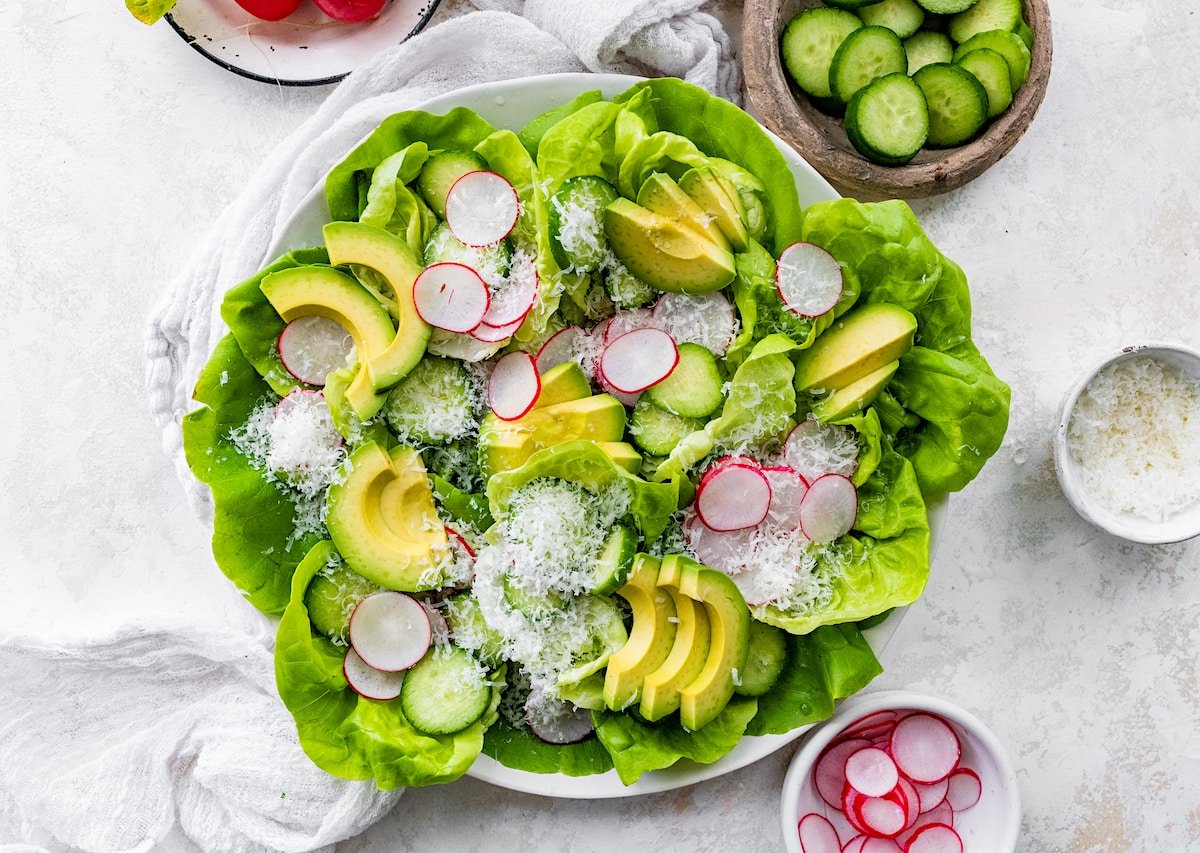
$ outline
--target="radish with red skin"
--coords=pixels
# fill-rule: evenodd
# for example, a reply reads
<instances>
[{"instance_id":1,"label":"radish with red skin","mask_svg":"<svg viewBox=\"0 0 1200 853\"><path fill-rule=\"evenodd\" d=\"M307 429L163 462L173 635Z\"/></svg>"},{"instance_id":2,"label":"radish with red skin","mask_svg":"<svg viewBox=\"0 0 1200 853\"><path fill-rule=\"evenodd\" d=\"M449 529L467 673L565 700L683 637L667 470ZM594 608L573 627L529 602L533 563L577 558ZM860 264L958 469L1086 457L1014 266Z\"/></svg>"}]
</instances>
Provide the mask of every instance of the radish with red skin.
<instances>
[{"instance_id":1,"label":"radish with red skin","mask_svg":"<svg viewBox=\"0 0 1200 853\"><path fill-rule=\"evenodd\" d=\"M581 362L584 350L587 332L576 326L568 326L554 333L539 348L536 359L539 372L543 374L552 368L571 361Z\"/></svg>"},{"instance_id":2,"label":"radish with red skin","mask_svg":"<svg viewBox=\"0 0 1200 853\"><path fill-rule=\"evenodd\" d=\"M504 327L494 327L487 323L481 323L468 334L472 337L483 343L493 344L508 340L522 326L523 318Z\"/></svg>"},{"instance_id":3,"label":"radish with red skin","mask_svg":"<svg viewBox=\"0 0 1200 853\"><path fill-rule=\"evenodd\" d=\"M445 206L447 223L454 236L463 243L476 248L497 244L513 230L520 214L520 202L517 192L505 178L495 172L480 170L465 174L454 183L447 194Z\"/></svg>"},{"instance_id":4,"label":"radish with red skin","mask_svg":"<svg viewBox=\"0 0 1200 853\"><path fill-rule=\"evenodd\" d=\"M622 334L606 345L600 359L600 372L605 381L617 390L631 394L641 392L667 378L674 370L679 360L678 349L673 339L659 329L641 328Z\"/></svg>"},{"instance_id":5,"label":"radish with red skin","mask_svg":"<svg viewBox=\"0 0 1200 853\"><path fill-rule=\"evenodd\" d=\"M773 466L762 469L772 489L772 497L767 519L765 523L776 529L787 532L798 530L801 524L799 510L801 502L808 488L807 484L799 474L788 466Z\"/></svg>"},{"instance_id":6,"label":"radish with red skin","mask_svg":"<svg viewBox=\"0 0 1200 853\"><path fill-rule=\"evenodd\" d=\"M823 816L815 813L810 813L801 818L797 826L798 836L803 853L840 853L841 843L834 826Z\"/></svg>"},{"instance_id":7,"label":"radish with red skin","mask_svg":"<svg viewBox=\"0 0 1200 853\"><path fill-rule=\"evenodd\" d=\"M387 0L313 0L318 8L330 18L343 23L360 23L376 18L385 4Z\"/></svg>"},{"instance_id":8,"label":"radish with red skin","mask_svg":"<svg viewBox=\"0 0 1200 853\"><path fill-rule=\"evenodd\" d=\"M898 783L899 775L896 765L887 753L874 747L866 747L848 756L844 771L847 783L860 793L868 797L882 797L893 790Z\"/></svg>"},{"instance_id":9,"label":"radish with red skin","mask_svg":"<svg viewBox=\"0 0 1200 853\"><path fill-rule=\"evenodd\" d=\"M727 532L715 531L708 527L694 510L687 515L682 528L684 540L700 562L728 574L735 575L745 569L747 560L751 558L754 542L755 532L753 528ZM839 780L837 790L840 795L842 781Z\"/></svg>"},{"instance_id":10,"label":"radish with red skin","mask_svg":"<svg viewBox=\"0 0 1200 853\"><path fill-rule=\"evenodd\" d=\"M873 835L862 822L858 812L857 803L866 797L855 790L847 783L843 789L840 806L840 810L854 829L861 833Z\"/></svg>"},{"instance_id":11,"label":"radish with red skin","mask_svg":"<svg viewBox=\"0 0 1200 853\"><path fill-rule=\"evenodd\" d=\"M947 722L930 714L918 713L905 718L898 723L890 740L890 752L898 768L913 782L931 784L947 778L958 766L961 756L961 745L957 735Z\"/></svg>"},{"instance_id":12,"label":"radish with red skin","mask_svg":"<svg viewBox=\"0 0 1200 853\"><path fill-rule=\"evenodd\" d=\"M502 420L510 421L519 419L532 409L541 393L541 378L534 359L528 352L516 351L506 355L497 361L488 382L488 403L493 413Z\"/></svg>"},{"instance_id":13,"label":"radish with red skin","mask_svg":"<svg viewBox=\"0 0 1200 853\"><path fill-rule=\"evenodd\" d=\"M305 384L324 387L328 373L347 366L354 347L353 340L344 327L332 320L314 315L308 315L289 322L280 334L276 344L280 359L288 373Z\"/></svg>"},{"instance_id":14,"label":"radish with red skin","mask_svg":"<svg viewBox=\"0 0 1200 853\"><path fill-rule=\"evenodd\" d=\"M497 328L506 326L523 321L536 303L539 290L539 277L531 259L526 259L522 268L514 267L504 281L493 287L490 292L490 302L486 312L481 319L482 323Z\"/></svg>"},{"instance_id":15,"label":"radish with red skin","mask_svg":"<svg viewBox=\"0 0 1200 853\"><path fill-rule=\"evenodd\" d=\"M808 417L795 426L784 441L783 452L785 462L799 473L810 484L822 475L833 473L851 477L857 469L857 442L849 428L838 425L825 424ZM837 447L852 447L856 450L854 455L831 467L826 457Z\"/></svg>"},{"instance_id":16,"label":"radish with red skin","mask_svg":"<svg viewBox=\"0 0 1200 853\"><path fill-rule=\"evenodd\" d=\"M660 297L653 307L652 314L653 325L671 334L678 344L694 343L704 347L718 357L723 356L736 337L738 323L733 307L720 292L696 296L681 294L667 293Z\"/></svg>"},{"instance_id":17,"label":"radish with red skin","mask_svg":"<svg viewBox=\"0 0 1200 853\"><path fill-rule=\"evenodd\" d=\"M448 624L440 610L425 600L418 601L425 610L430 623L431 639L431 645L443 644L449 641L450 632Z\"/></svg>"},{"instance_id":18,"label":"radish with red skin","mask_svg":"<svg viewBox=\"0 0 1200 853\"><path fill-rule=\"evenodd\" d=\"M810 540L817 543L827 543L832 542L849 532L857 518L857 490L849 478L836 474L825 474L812 482L802 500L800 509L801 529Z\"/></svg>"},{"instance_id":19,"label":"radish with red skin","mask_svg":"<svg viewBox=\"0 0 1200 853\"><path fill-rule=\"evenodd\" d=\"M842 853L861 853L865 843L872 839L869 835L859 834L851 838L842 849Z\"/></svg>"},{"instance_id":20,"label":"radish with red skin","mask_svg":"<svg viewBox=\"0 0 1200 853\"><path fill-rule=\"evenodd\" d=\"M948 780L943 780L939 782L928 784L914 783L920 803L920 813L924 814L933 810L945 801L948 788Z\"/></svg>"},{"instance_id":21,"label":"radish with red skin","mask_svg":"<svg viewBox=\"0 0 1200 853\"><path fill-rule=\"evenodd\" d=\"M917 831L908 841L904 848L904 853L963 853L964 847L961 837L951 826L944 824L930 824Z\"/></svg>"},{"instance_id":22,"label":"radish with red skin","mask_svg":"<svg viewBox=\"0 0 1200 853\"><path fill-rule=\"evenodd\" d=\"M857 738L859 732L883 724L889 724L894 723L898 716L895 711L883 710L869 714L846 727L839 736L844 737L852 736Z\"/></svg>"},{"instance_id":23,"label":"radish with red skin","mask_svg":"<svg viewBox=\"0 0 1200 853\"><path fill-rule=\"evenodd\" d=\"M398 697L401 692L406 670L390 672L376 669L368 665L354 649L349 648L343 663L343 674L349 687L356 693L364 698L381 701L389 701Z\"/></svg>"},{"instance_id":24,"label":"radish with red skin","mask_svg":"<svg viewBox=\"0 0 1200 853\"><path fill-rule=\"evenodd\" d=\"M891 733L894 729L894 724L887 722L881 722L868 727L859 729L853 732L852 736L856 738L860 738L872 741L889 741Z\"/></svg>"},{"instance_id":25,"label":"radish with red skin","mask_svg":"<svg viewBox=\"0 0 1200 853\"><path fill-rule=\"evenodd\" d=\"M452 548L460 548L473 562L476 556L473 549L463 536L457 531L450 527L446 526L445 531Z\"/></svg>"},{"instance_id":26,"label":"radish with red skin","mask_svg":"<svg viewBox=\"0 0 1200 853\"><path fill-rule=\"evenodd\" d=\"M297 388L290 392L277 403L273 411L273 417L276 418L287 415L290 410L300 406L313 404L318 400L324 402L323 391Z\"/></svg>"},{"instance_id":27,"label":"radish with red skin","mask_svg":"<svg viewBox=\"0 0 1200 853\"><path fill-rule=\"evenodd\" d=\"M695 503L696 512L705 525L716 531L732 531L755 527L766 518L771 500L771 486L762 471L757 468L738 463L731 463L712 470L702 478L697 488Z\"/></svg>"},{"instance_id":28,"label":"radish with red skin","mask_svg":"<svg viewBox=\"0 0 1200 853\"><path fill-rule=\"evenodd\" d=\"M571 703L548 696L535 689L528 695L524 708L525 721L534 735L544 742L556 745L565 745L581 741L594 732L590 711L575 706Z\"/></svg>"},{"instance_id":29,"label":"radish with red skin","mask_svg":"<svg viewBox=\"0 0 1200 853\"><path fill-rule=\"evenodd\" d=\"M927 826L939 823L952 826L954 822L954 814L949 805L944 802L932 810L919 816L912 826L904 830L896 839L897 843L903 848L908 841L921 829Z\"/></svg>"},{"instance_id":30,"label":"radish with red skin","mask_svg":"<svg viewBox=\"0 0 1200 853\"><path fill-rule=\"evenodd\" d=\"M618 390L606 381L602 373L596 375L596 380L604 393L606 393L620 401L626 407L631 408L635 406L640 398L642 392L628 393Z\"/></svg>"},{"instance_id":31,"label":"radish with red skin","mask_svg":"<svg viewBox=\"0 0 1200 853\"><path fill-rule=\"evenodd\" d=\"M465 265L451 262L431 264L417 276L413 286L413 297L417 312L427 324L450 332L465 333L472 331L482 322L490 307L490 295L486 284L475 270Z\"/></svg>"},{"instance_id":32,"label":"radish with red skin","mask_svg":"<svg viewBox=\"0 0 1200 853\"><path fill-rule=\"evenodd\" d=\"M860 849L860 853L900 853L901 849L893 840L886 838L868 837Z\"/></svg>"},{"instance_id":33,"label":"radish with red skin","mask_svg":"<svg viewBox=\"0 0 1200 853\"><path fill-rule=\"evenodd\" d=\"M236 0L237 4L244 10L255 17L267 21L279 21L289 16L299 8L300 0Z\"/></svg>"},{"instance_id":34,"label":"radish with red skin","mask_svg":"<svg viewBox=\"0 0 1200 853\"><path fill-rule=\"evenodd\" d=\"M950 775L947 780L947 791L945 799L956 814L969 809L978 803L981 797L982 787L980 778L973 770L966 768L960 768Z\"/></svg>"},{"instance_id":35,"label":"radish with red skin","mask_svg":"<svg viewBox=\"0 0 1200 853\"><path fill-rule=\"evenodd\" d=\"M654 323L651 310L647 308L622 309L612 315L605 324L603 342L607 345L628 332L650 328L660 328Z\"/></svg>"},{"instance_id":36,"label":"radish with red skin","mask_svg":"<svg viewBox=\"0 0 1200 853\"><path fill-rule=\"evenodd\" d=\"M776 289L785 308L800 317L818 317L831 311L841 299L844 285L844 278L841 266L830 253L815 244L800 242L788 246L780 256L776 272Z\"/></svg>"},{"instance_id":37,"label":"radish with red skin","mask_svg":"<svg viewBox=\"0 0 1200 853\"><path fill-rule=\"evenodd\" d=\"M817 762L814 769L814 784L821 799L834 808L841 808L844 789L846 784L845 771L846 760L854 753L871 745L866 740L848 740L837 743L826 750Z\"/></svg>"},{"instance_id":38,"label":"radish with red skin","mask_svg":"<svg viewBox=\"0 0 1200 853\"><path fill-rule=\"evenodd\" d=\"M380 591L366 597L354 608L349 623L349 643L369 667L387 672L394 672L410 668L423 657L431 644L431 627L427 613L421 603L409 596L395 591Z\"/></svg>"},{"instance_id":39,"label":"radish with red skin","mask_svg":"<svg viewBox=\"0 0 1200 853\"><path fill-rule=\"evenodd\" d=\"M907 811L903 803L896 801L900 798L879 798L860 795L856 797L852 803L856 818L869 834L879 837L893 838L905 829L907 821Z\"/></svg>"},{"instance_id":40,"label":"radish with red skin","mask_svg":"<svg viewBox=\"0 0 1200 853\"><path fill-rule=\"evenodd\" d=\"M896 786L903 795L903 800L906 812L905 829L912 828L920 814L920 803L919 794L914 784L905 777L901 775Z\"/></svg>"}]
</instances>

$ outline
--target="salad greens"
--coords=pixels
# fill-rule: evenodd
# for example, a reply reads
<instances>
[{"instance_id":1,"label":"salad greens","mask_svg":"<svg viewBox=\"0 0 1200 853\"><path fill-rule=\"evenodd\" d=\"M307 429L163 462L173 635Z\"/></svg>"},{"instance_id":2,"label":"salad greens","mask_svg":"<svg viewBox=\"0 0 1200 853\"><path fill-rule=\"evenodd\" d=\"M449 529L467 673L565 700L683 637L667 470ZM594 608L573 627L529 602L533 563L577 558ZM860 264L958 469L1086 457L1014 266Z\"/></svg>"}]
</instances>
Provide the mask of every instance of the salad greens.
<instances>
[{"instance_id":1,"label":"salad greens","mask_svg":"<svg viewBox=\"0 0 1200 853\"><path fill-rule=\"evenodd\" d=\"M231 332L216 347L196 386L197 408L182 423L187 460L214 500L213 552L219 566L257 608L281 616L276 649L276 682L308 756L331 774L388 788L451 781L483 752L513 769L578 776L614 771L624 784L679 761L714 762L748 736L785 733L830 716L837 701L865 687L882 669L859 629L920 597L930 572L928 502L969 483L1004 439L1010 395L971 340L971 302L964 273L932 244L905 203L840 200L802 208L786 161L770 137L742 110L679 80L650 80L610 100L589 91L515 130L497 128L466 108L438 116L414 110L389 117L328 174L324 188L331 219L368 226L330 247L292 250L227 293L220 312ZM376 352L341 354L317 386L299 380L280 350L285 321L260 286L271 272L325 270L334 251L377 318L382 304L395 323L414 322L412 300L387 269L387 242L400 241L405 254L477 268L490 303L523 286L521 270L537 272L530 308L500 339L435 329L427 351L457 373L438 390L414 370L404 410L410 418L435 418L452 408L469 433L398 429L378 404L402 387L366 372ZM664 445L628 428L634 398L612 387L603 356L616 321L705 349L707 392L722 404L707 418L686 419L647 394L649 429L677 429ZM703 480L725 465L759 470L772 490L833 476L854 496L844 528L825 540L769 514L751 528L710 528L697 508ZM717 290L683 281L672 305L613 313L617 279L659 295L625 266L605 223L615 207L650 231L666 222L731 282ZM902 348L870 365L883 379L839 407L797 371L867 304L916 322ZM371 667L348 625L363 593L389 580L410 607L420 606L432 628L424 655L403 677ZM677 649L755 666L742 638L751 617L773 638L768 680L740 695L736 665L708 685L697 675L637 709L609 697L607 678L642 680ZM443 215L450 186L481 164L507 182L518 201L510 234L482 250L459 241ZM806 317L786 306L777 285L783 251L801 240L821 252L842 281L821 314ZM507 421L488 413L488 374L501 355L527 352L539 383L525 415ZM575 325L576 347L551 365L532 361L553 333ZM716 701L692 731L679 722L683 686L693 702ZM400 685L387 698L359 690L355 666ZM310 620L306 595L317 577L328 603ZM475 716L443 697L473 688ZM704 526L713 560L698 559L697 524ZM334 547L325 514L335 503L339 546ZM525 703L535 691L548 715L540 718ZM404 692L409 683L440 686L424 695ZM621 252L659 252L652 240ZM348 316L350 302L316 316ZM624 652L644 643L641 662Z\"/></svg>"}]
</instances>

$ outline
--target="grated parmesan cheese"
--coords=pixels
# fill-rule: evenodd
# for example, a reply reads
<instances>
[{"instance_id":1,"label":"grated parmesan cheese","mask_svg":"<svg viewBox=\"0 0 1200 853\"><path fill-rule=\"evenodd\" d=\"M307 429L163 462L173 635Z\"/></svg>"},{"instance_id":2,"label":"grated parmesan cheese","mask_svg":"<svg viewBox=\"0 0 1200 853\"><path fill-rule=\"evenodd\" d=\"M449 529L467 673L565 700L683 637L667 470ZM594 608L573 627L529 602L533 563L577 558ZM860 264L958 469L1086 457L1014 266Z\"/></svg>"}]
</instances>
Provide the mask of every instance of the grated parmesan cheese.
<instances>
[{"instance_id":1,"label":"grated parmesan cheese","mask_svg":"<svg viewBox=\"0 0 1200 853\"><path fill-rule=\"evenodd\" d=\"M1084 488L1109 510L1159 522L1200 503L1200 380L1147 355L1121 361L1104 369L1087 385L1073 408L1066 441L1071 456L1078 464Z\"/></svg>"},{"instance_id":2,"label":"grated parmesan cheese","mask_svg":"<svg viewBox=\"0 0 1200 853\"><path fill-rule=\"evenodd\" d=\"M576 261L564 272L584 271L594 269L601 265L610 254L605 236L601 208L596 204L585 204L577 194L567 193L565 198L561 195L556 195L551 202L559 218L558 241L566 255Z\"/></svg>"}]
</instances>

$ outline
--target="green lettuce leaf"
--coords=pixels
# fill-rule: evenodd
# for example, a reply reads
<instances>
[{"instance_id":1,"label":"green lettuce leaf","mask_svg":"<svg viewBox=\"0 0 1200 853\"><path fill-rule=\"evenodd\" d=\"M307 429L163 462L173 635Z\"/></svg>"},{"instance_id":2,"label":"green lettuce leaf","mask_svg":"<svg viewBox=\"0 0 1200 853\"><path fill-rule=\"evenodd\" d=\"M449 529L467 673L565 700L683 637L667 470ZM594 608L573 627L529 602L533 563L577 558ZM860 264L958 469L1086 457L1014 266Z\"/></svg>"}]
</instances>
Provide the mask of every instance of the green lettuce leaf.
<instances>
[{"instance_id":1,"label":"green lettuce leaf","mask_svg":"<svg viewBox=\"0 0 1200 853\"><path fill-rule=\"evenodd\" d=\"M486 531L493 523L486 498L482 495L462 491L447 480L435 473L430 473L429 477L432 485L434 495L441 507L456 520L468 525L477 532Z\"/></svg>"},{"instance_id":2,"label":"green lettuce leaf","mask_svg":"<svg viewBox=\"0 0 1200 853\"><path fill-rule=\"evenodd\" d=\"M537 164L539 173L546 183L547 194L552 195L567 178L583 175L611 178L611 173L605 170L606 164L612 162L615 145L615 126L617 117L622 111L622 106L605 100L585 107L551 127L542 139L538 151Z\"/></svg>"},{"instance_id":3,"label":"green lettuce leaf","mask_svg":"<svg viewBox=\"0 0 1200 853\"><path fill-rule=\"evenodd\" d=\"M736 746L757 711L758 703L756 699L735 696L716 718L696 731L689 732L673 717L658 723L642 723L629 714L604 710L591 713L597 736L608 752L622 782L627 785L636 781L643 773L670 767L683 757L700 764L709 764L724 756Z\"/></svg>"},{"instance_id":4,"label":"green lettuce leaf","mask_svg":"<svg viewBox=\"0 0 1200 853\"><path fill-rule=\"evenodd\" d=\"M541 740L535 736L527 729L513 729L502 717L487 732L484 742L483 752L510 768L538 773L562 773L569 776L582 776L602 773L612 768L612 760L602 743L596 737L590 737L580 742L566 745L554 745Z\"/></svg>"},{"instance_id":5,"label":"green lettuce leaf","mask_svg":"<svg viewBox=\"0 0 1200 853\"><path fill-rule=\"evenodd\" d=\"M425 203L406 185L416 179L428 157L428 148L424 142L415 142L382 161L373 171L367 194L367 202L359 217L358 221L400 235L420 256L429 233L437 220Z\"/></svg>"},{"instance_id":6,"label":"green lettuce leaf","mask_svg":"<svg viewBox=\"0 0 1200 853\"><path fill-rule=\"evenodd\" d=\"M197 381L193 398L203 406L182 418L184 454L193 475L210 487L214 504L212 550L217 565L257 609L269 614L280 614L287 605L291 578L299 561L318 538L315 534L298 539L294 537L296 506L285 488L256 471L228 438L231 430L242 426L262 401L279 399L246 359L232 334L221 339Z\"/></svg>"},{"instance_id":7,"label":"green lettuce leaf","mask_svg":"<svg viewBox=\"0 0 1200 853\"><path fill-rule=\"evenodd\" d=\"M276 638L275 671L279 695L296 721L300 743L306 754L323 770L340 778L356 780L374 779L380 790L448 782L458 778L468 769L482 749L485 729L495 721L503 685L503 672L493 674L492 705L482 719L456 734L436 736L420 733L405 719L399 699L386 702L364 699L349 688L341 671L346 650L313 632L303 598L310 581L337 554L331 542L318 542L299 565L291 583L291 598L281 620Z\"/></svg>"},{"instance_id":8,"label":"green lettuce leaf","mask_svg":"<svg viewBox=\"0 0 1200 853\"><path fill-rule=\"evenodd\" d=\"M584 107L604 100L601 90L592 90L583 93L568 102L543 113L524 126L517 134L518 138L533 159L537 160L540 142L549 129Z\"/></svg>"},{"instance_id":9,"label":"green lettuce leaf","mask_svg":"<svg viewBox=\"0 0 1200 853\"><path fill-rule=\"evenodd\" d=\"M147 25L155 23L168 13L175 5L176 0L125 0L127 8L138 21Z\"/></svg>"}]
</instances>

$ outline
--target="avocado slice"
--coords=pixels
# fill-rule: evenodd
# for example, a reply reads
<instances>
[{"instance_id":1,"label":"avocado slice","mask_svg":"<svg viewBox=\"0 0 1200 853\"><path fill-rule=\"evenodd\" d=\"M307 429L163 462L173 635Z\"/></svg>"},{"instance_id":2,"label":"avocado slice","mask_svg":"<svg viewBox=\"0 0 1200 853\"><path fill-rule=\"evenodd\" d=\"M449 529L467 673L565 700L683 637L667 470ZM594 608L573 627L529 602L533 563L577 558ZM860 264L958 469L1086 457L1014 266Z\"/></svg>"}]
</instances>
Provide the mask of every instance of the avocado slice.
<instances>
[{"instance_id":1,"label":"avocado slice","mask_svg":"<svg viewBox=\"0 0 1200 853\"><path fill-rule=\"evenodd\" d=\"M672 589L704 605L711 630L709 652L700 674L680 691L680 721L686 729L694 731L714 719L728 703L735 691L734 671L743 667L747 657L750 639L750 616L743 597L733 581L722 572L707 567L680 555L675 554L664 557L658 581L661 586Z\"/></svg>"},{"instance_id":2,"label":"avocado slice","mask_svg":"<svg viewBox=\"0 0 1200 853\"><path fill-rule=\"evenodd\" d=\"M490 413L483 418L478 441L480 466L486 476L519 467L534 453L544 448L570 441L585 439L597 442L620 442L625 430L626 414L624 406L610 395L602 394L536 408L517 420L505 421Z\"/></svg>"},{"instance_id":3,"label":"avocado slice","mask_svg":"<svg viewBox=\"0 0 1200 853\"><path fill-rule=\"evenodd\" d=\"M638 474L642 465L642 456L631 444L624 442L605 442L595 442L616 465L630 473Z\"/></svg>"},{"instance_id":4,"label":"avocado slice","mask_svg":"<svg viewBox=\"0 0 1200 853\"><path fill-rule=\"evenodd\" d=\"M731 246L722 231L707 212L667 174L656 171L644 182L637 195L637 203L652 212L674 219L700 233L718 247L728 250Z\"/></svg>"},{"instance_id":5,"label":"avocado slice","mask_svg":"<svg viewBox=\"0 0 1200 853\"><path fill-rule=\"evenodd\" d=\"M628 601L632 609L633 619L628 641L609 658L604 685L604 699L606 706L612 710L623 710L638 700L645 676L659 669L669 655L676 637L675 610L669 591L658 586L660 564L658 559L644 554L638 554L630 577L616 593Z\"/></svg>"},{"instance_id":6,"label":"avocado slice","mask_svg":"<svg viewBox=\"0 0 1200 853\"><path fill-rule=\"evenodd\" d=\"M895 373L899 365L899 361L892 361L875 371L838 390L815 404L812 410L817 419L823 421L833 421L865 409L878 395L884 389Z\"/></svg>"},{"instance_id":7,"label":"avocado slice","mask_svg":"<svg viewBox=\"0 0 1200 853\"><path fill-rule=\"evenodd\" d=\"M377 442L368 442L355 449L343 464L339 481L330 486L327 498L327 525L331 538L347 564L365 578L389 589L408 591L439 588L442 584L440 572L432 571L447 549L447 539L444 527L438 516L429 481L419 455L410 448L400 445L388 452Z\"/></svg>"},{"instance_id":8,"label":"avocado slice","mask_svg":"<svg viewBox=\"0 0 1200 853\"><path fill-rule=\"evenodd\" d=\"M323 236L333 265L356 264L371 268L386 279L393 293L397 308L397 328L389 346L381 350L368 350L364 356L360 350L360 358L365 364L377 391L392 387L411 371L423 356L432 330L418 315L413 298L413 284L423 268L419 258L403 239L384 230L354 222L330 222L323 228Z\"/></svg>"},{"instance_id":9,"label":"avocado slice","mask_svg":"<svg viewBox=\"0 0 1200 853\"><path fill-rule=\"evenodd\" d=\"M592 389L586 375L578 363L571 361L555 366L541 375L541 391L534 405L535 409L592 396Z\"/></svg>"},{"instance_id":10,"label":"avocado slice","mask_svg":"<svg viewBox=\"0 0 1200 853\"><path fill-rule=\"evenodd\" d=\"M661 290L696 295L717 291L732 282L736 274L733 254L677 220L650 211L624 198L619 198L606 208L604 219L606 232L611 248L621 262L639 279Z\"/></svg>"},{"instance_id":11,"label":"avocado slice","mask_svg":"<svg viewBox=\"0 0 1200 853\"><path fill-rule=\"evenodd\" d=\"M710 651L710 630L707 612L704 606L675 589L668 588L674 603L678 620L676 635L670 654L661 666L644 679L640 713L649 721L656 721L679 709L682 688L694 682L701 674Z\"/></svg>"},{"instance_id":12,"label":"avocado slice","mask_svg":"<svg viewBox=\"0 0 1200 853\"><path fill-rule=\"evenodd\" d=\"M736 251L745 251L749 244L749 234L745 222L745 210L739 194L728 178L708 166L692 168L681 177L679 186L711 220Z\"/></svg>"},{"instance_id":13,"label":"avocado slice","mask_svg":"<svg viewBox=\"0 0 1200 853\"><path fill-rule=\"evenodd\" d=\"M390 434L384 424L379 422L364 423L364 418L368 420L380 411L385 404L388 396L386 392L375 392L372 383L359 379L365 371L360 364L330 372L327 376L323 392L335 428L349 443L356 444L364 440L377 441L385 445L389 442Z\"/></svg>"},{"instance_id":14,"label":"avocado slice","mask_svg":"<svg viewBox=\"0 0 1200 853\"><path fill-rule=\"evenodd\" d=\"M800 352L796 364L795 385L798 391L811 394L824 394L847 386L900 358L912 348L917 325L915 317L902 307L888 303L872 303L856 309L839 319L817 339L811 347Z\"/></svg>"}]
</instances>

